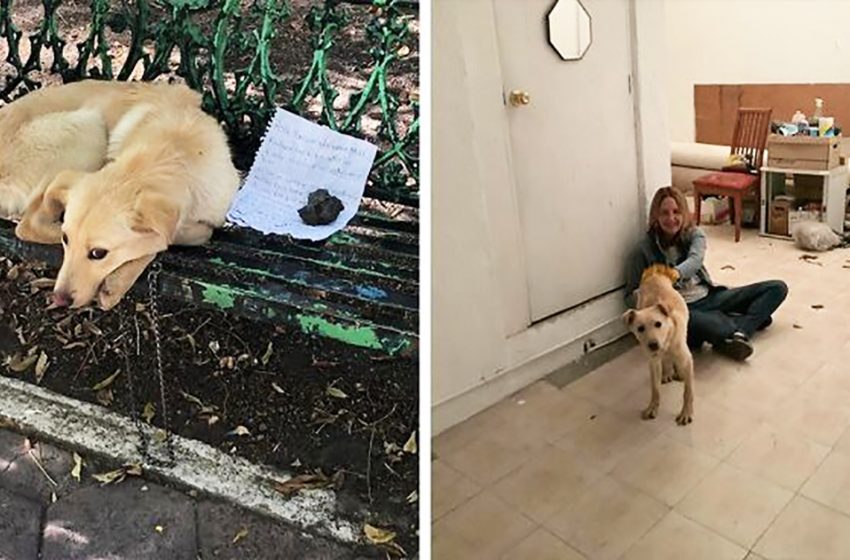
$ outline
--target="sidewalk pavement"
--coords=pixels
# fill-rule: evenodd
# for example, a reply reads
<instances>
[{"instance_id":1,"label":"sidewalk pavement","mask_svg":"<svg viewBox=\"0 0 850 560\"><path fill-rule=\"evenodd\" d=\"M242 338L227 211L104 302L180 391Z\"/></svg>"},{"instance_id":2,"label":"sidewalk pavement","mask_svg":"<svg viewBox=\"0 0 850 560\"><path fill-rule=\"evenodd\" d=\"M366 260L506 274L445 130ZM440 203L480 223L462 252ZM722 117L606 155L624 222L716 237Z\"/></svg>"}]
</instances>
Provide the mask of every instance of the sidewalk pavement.
<instances>
[{"instance_id":1,"label":"sidewalk pavement","mask_svg":"<svg viewBox=\"0 0 850 560\"><path fill-rule=\"evenodd\" d=\"M71 475L74 464L73 453L42 442L31 443L26 437L7 429L0 429L0 560L75 560L80 559L173 560L360 559L373 557L374 550L342 544L327 538L316 536L228 503L203 497L194 492L185 493L162 484L131 476L119 483L103 485L91 476L111 470L85 458L80 482Z\"/></svg>"}]
</instances>

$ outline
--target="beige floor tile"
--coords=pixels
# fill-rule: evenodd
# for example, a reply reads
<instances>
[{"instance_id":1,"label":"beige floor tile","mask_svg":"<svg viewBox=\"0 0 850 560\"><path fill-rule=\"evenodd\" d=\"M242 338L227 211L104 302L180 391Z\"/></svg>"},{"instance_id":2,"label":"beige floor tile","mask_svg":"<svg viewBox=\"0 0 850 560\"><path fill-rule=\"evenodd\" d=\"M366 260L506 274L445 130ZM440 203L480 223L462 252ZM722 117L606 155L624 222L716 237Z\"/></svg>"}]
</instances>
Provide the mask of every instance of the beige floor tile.
<instances>
[{"instance_id":1,"label":"beige floor tile","mask_svg":"<svg viewBox=\"0 0 850 560\"><path fill-rule=\"evenodd\" d=\"M432 539L443 542L441 550L448 550L447 544L458 543L468 556L457 556L458 558L489 559L497 558L532 532L535 526L530 520L502 502L486 490L477 496L443 517L432 526Z\"/></svg>"},{"instance_id":2,"label":"beige floor tile","mask_svg":"<svg viewBox=\"0 0 850 560\"><path fill-rule=\"evenodd\" d=\"M462 504L482 490L479 486L441 461L437 460L431 462L432 500L432 519L435 520Z\"/></svg>"},{"instance_id":3,"label":"beige floor tile","mask_svg":"<svg viewBox=\"0 0 850 560\"><path fill-rule=\"evenodd\" d=\"M557 447L548 445L543 448L521 468L502 479L493 486L493 491L506 502L515 506L529 517L540 523L548 519L551 515L571 502L603 475L594 467L585 463L573 453Z\"/></svg>"},{"instance_id":4,"label":"beige floor tile","mask_svg":"<svg viewBox=\"0 0 850 560\"><path fill-rule=\"evenodd\" d=\"M611 472L611 476L644 492L661 502L671 506L675 505L717 465L719 460L695 450L664 435L627 454Z\"/></svg>"},{"instance_id":5,"label":"beige floor tile","mask_svg":"<svg viewBox=\"0 0 850 560\"><path fill-rule=\"evenodd\" d=\"M544 443L538 440L532 442L524 441L512 435L507 429L487 432L458 450L448 453L439 453L439 458L448 465L478 484L485 487L520 467L537 453Z\"/></svg>"},{"instance_id":6,"label":"beige floor tile","mask_svg":"<svg viewBox=\"0 0 850 560\"><path fill-rule=\"evenodd\" d=\"M850 427L848 427L843 433L841 437L837 440L833 447L836 450L842 451L850 454Z\"/></svg>"},{"instance_id":7,"label":"beige floor tile","mask_svg":"<svg viewBox=\"0 0 850 560\"><path fill-rule=\"evenodd\" d=\"M474 558L478 555L478 551L472 545L468 543L456 534L448 531L433 532L432 531L432 538L431 558L434 560L469 560ZM483 560L482 556L477 556Z\"/></svg>"},{"instance_id":8,"label":"beige floor tile","mask_svg":"<svg viewBox=\"0 0 850 560\"><path fill-rule=\"evenodd\" d=\"M766 478L794 492L811 476L829 451L828 447L803 438L797 435L779 431L771 425L765 425L760 428L740 445L728 458L727 462L752 474Z\"/></svg>"},{"instance_id":9,"label":"beige floor tile","mask_svg":"<svg viewBox=\"0 0 850 560\"><path fill-rule=\"evenodd\" d=\"M793 389L783 384L779 384L770 378L769 374L758 371L753 365L745 364L737 367L748 367L747 371L735 376L704 397L705 401L754 419L763 419L771 415L777 406L792 393Z\"/></svg>"},{"instance_id":10,"label":"beige floor tile","mask_svg":"<svg viewBox=\"0 0 850 560\"><path fill-rule=\"evenodd\" d=\"M746 556L744 560L766 560L765 558L761 556L754 552L749 552L747 556Z\"/></svg>"},{"instance_id":11,"label":"beige floor tile","mask_svg":"<svg viewBox=\"0 0 850 560\"><path fill-rule=\"evenodd\" d=\"M587 399L562 391L545 381L540 381L494 406L492 411L499 416L503 427L524 438L535 437L547 442L554 442L579 425L581 421L601 411L601 405Z\"/></svg>"},{"instance_id":12,"label":"beige floor tile","mask_svg":"<svg viewBox=\"0 0 850 560\"><path fill-rule=\"evenodd\" d=\"M674 508L681 514L711 529L720 535L742 546L749 548L758 538L793 497L793 493L771 482L726 465L721 465L707 477L684 499Z\"/></svg>"},{"instance_id":13,"label":"beige floor tile","mask_svg":"<svg viewBox=\"0 0 850 560\"><path fill-rule=\"evenodd\" d=\"M479 438L484 434L499 430L504 421L494 408L490 407L459 424L443 432L433 439L432 448L434 453L439 457L443 455L457 451Z\"/></svg>"},{"instance_id":14,"label":"beige floor tile","mask_svg":"<svg viewBox=\"0 0 850 560\"><path fill-rule=\"evenodd\" d=\"M850 424L850 400L840 404L836 403L833 395L815 391L801 390L795 391L779 404L769 418L771 424L783 431L800 435L806 438L831 447L841 436Z\"/></svg>"},{"instance_id":15,"label":"beige floor tile","mask_svg":"<svg viewBox=\"0 0 850 560\"><path fill-rule=\"evenodd\" d=\"M847 400L843 400L843 397L850 397L850 376L846 369L846 365L850 358L845 361L831 361L817 371L809 380L806 384L805 389L810 392L827 395L833 395L837 402L835 404L850 402Z\"/></svg>"},{"instance_id":16,"label":"beige floor tile","mask_svg":"<svg viewBox=\"0 0 850 560\"><path fill-rule=\"evenodd\" d=\"M646 421L646 426L661 431L672 425L675 426L675 419L682 409L684 387L683 383L676 381L661 385L660 400L660 405L657 418ZM647 376L646 383L634 390L609 408L628 419L642 419L641 413L648 404L651 396L650 384Z\"/></svg>"},{"instance_id":17,"label":"beige floor tile","mask_svg":"<svg viewBox=\"0 0 850 560\"><path fill-rule=\"evenodd\" d=\"M741 560L747 555L747 550L731 542L673 511L671 511L623 556L622 560Z\"/></svg>"},{"instance_id":18,"label":"beige floor tile","mask_svg":"<svg viewBox=\"0 0 850 560\"><path fill-rule=\"evenodd\" d=\"M693 423L686 426L672 426L666 430L664 434L709 455L722 459L726 458L735 449L761 424L750 417L725 409L707 401L700 400L698 396L695 400L695 414Z\"/></svg>"},{"instance_id":19,"label":"beige floor tile","mask_svg":"<svg viewBox=\"0 0 850 560\"><path fill-rule=\"evenodd\" d=\"M803 352L795 345L787 343L787 339L795 334L793 331L784 336L786 344L780 343L778 336L775 344L770 344L758 334L754 339L755 353L749 361L755 371L766 374L770 382L781 384L790 388L797 388L809 379L826 363L822 353L814 354Z\"/></svg>"},{"instance_id":20,"label":"beige floor tile","mask_svg":"<svg viewBox=\"0 0 850 560\"><path fill-rule=\"evenodd\" d=\"M667 507L653 499L605 475L597 484L591 487L563 510L555 514L545 525L556 535L588 557L602 560L618 558L639 539L660 519L669 511Z\"/></svg>"},{"instance_id":21,"label":"beige floor tile","mask_svg":"<svg viewBox=\"0 0 850 560\"><path fill-rule=\"evenodd\" d=\"M541 528L530 535L502 556L502 560L584 560L585 557L546 530Z\"/></svg>"},{"instance_id":22,"label":"beige floor tile","mask_svg":"<svg viewBox=\"0 0 850 560\"><path fill-rule=\"evenodd\" d=\"M844 515L801 496L796 496L775 521L755 546L754 551L768 559L841 559L850 558L850 518Z\"/></svg>"},{"instance_id":23,"label":"beige floor tile","mask_svg":"<svg viewBox=\"0 0 850 560\"><path fill-rule=\"evenodd\" d=\"M594 465L603 472L609 472L623 456L632 450L642 447L658 436L658 432L650 427L647 422L632 418L628 419L613 412L605 411L595 416L582 421L581 425L561 439L557 441L556 445L571 452L576 456Z\"/></svg>"},{"instance_id":24,"label":"beige floor tile","mask_svg":"<svg viewBox=\"0 0 850 560\"><path fill-rule=\"evenodd\" d=\"M648 365L639 348L635 347L567 386L561 390L566 393L588 399L604 406L612 406L637 388L646 384L648 375Z\"/></svg>"},{"instance_id":25,"label":"beige floor tile","mask_svg":"<svg viewBox=\"0 0 850 560\"><path fill-rule=\"evenodd\" d=\"M844 452L833 450L804 485L800 492L803 495L816 501L850 515L850 455Z\"/></svg>"}]
</instances>

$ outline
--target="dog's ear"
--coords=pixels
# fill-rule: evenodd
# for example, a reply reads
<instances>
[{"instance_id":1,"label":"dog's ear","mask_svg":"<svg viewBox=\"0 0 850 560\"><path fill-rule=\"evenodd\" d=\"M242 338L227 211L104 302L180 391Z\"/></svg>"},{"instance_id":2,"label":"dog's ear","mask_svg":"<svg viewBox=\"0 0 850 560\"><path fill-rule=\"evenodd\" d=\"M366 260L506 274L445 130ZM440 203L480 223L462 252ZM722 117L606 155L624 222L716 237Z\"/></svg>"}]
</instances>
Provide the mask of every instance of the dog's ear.
<instances>
[{"instance_id":1,"label":"dog's ear","mask_svg":"<svg viewBox=\"0 0 850 560\"><path fill-rule=\"evenodd\" d=\"M150 193L142 193L137 198L129 219L129 227L140 236L138 249L140 252L139 256L157 253L166 250L175 236L180 216L179 208L172 200L163 195Z\"/></svg>"},{"instance_id":2,"label":"dog's ear","mask_svg":"<svg viewBox=\"0 0 850 560\"><path fill-rule=\"evenodd\" d=\"M72 170L66 170L61 172L39 193L30 202L15 230L16 234L20 239L39 243L54 244L61 243L62 236L61 227L61 218L66 207L70 190L84 173Z\"/></svg>"},{"instance_id":3,"label":"dog's ear","mask_svg":"<svg viewBox=\"0 0 850 560\"><path fill-rule=\"evenodd\" d=\"M630 326L634 321L634 319L636 315L636 311L633 309L629 309L624 313L622 317L625 323Z\"/></svg>"},{"instance_id":4,"label":"dog's ear","mask_svg":"<svg viewBox=\"0 0 850 560\"><path fill-rule=\"evenodd\" d=\"M670 312L667 306L663 303L657 303L656 306L659 311L665 316L669 317L670 313Z\"/></svg>"}]
</instances>

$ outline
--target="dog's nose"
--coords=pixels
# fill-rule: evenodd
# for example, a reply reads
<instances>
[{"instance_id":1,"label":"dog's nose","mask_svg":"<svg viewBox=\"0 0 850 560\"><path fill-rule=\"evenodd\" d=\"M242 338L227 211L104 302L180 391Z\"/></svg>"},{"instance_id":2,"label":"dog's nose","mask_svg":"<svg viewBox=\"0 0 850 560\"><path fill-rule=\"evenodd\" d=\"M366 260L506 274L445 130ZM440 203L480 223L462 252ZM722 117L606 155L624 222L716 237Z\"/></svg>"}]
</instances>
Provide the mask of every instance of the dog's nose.
<instances>
[{"instance_id":1,"label":"dog's nose","mask_svg":"<svg viewBox=\"0 0 850 560\"><path fill-rule=\"evenodd\" d=\"M659 348L659 344L656 342L650 342L648 345L649 349L652 351L657 351Z\"/></svg>"},{"instance_id":2,"label":"dog's nose","mask_svg":"<svg viewBox=\"0 0 850 560\"><path fill-rule=\"evenodd\" d=\"M53 292L52 296L53 302L56 306L62 307L69 306L72 302L72 298L70 294L65 292Z\"/></svg>"}]
</instances>

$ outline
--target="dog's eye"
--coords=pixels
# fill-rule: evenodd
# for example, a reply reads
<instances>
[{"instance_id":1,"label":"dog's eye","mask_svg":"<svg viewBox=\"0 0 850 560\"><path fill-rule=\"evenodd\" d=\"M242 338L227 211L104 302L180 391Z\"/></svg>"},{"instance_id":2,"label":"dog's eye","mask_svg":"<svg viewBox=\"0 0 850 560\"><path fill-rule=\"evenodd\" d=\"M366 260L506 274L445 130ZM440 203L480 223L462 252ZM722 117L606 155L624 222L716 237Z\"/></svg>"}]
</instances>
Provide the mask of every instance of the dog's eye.
<instances>
[{"instance_id":1,"label":"dog's eye","mask_svg":"<svg viewBox=\"0 0 850 560\"><path fill-rule=\"evenodd\" d=\"M63 233L62 236L62 240L63 244L67 245L68 243L68 237L66 233Z\"/></svg>"},{"instance_id":2,"label":"dog's eye","mask_svg":"<svg viewBox=\"0 0 850 560\"><path fill-rule=\"evenodd\" d=\"M638 332L643 333L645 331L645 327L642 325L637 328L637 330Z\"/></svg>"},{"instance_id":3,"label":"dog's eye","mask_svg":"<svg viewBox=\"0 0 850 560\"><path fill-rule=\"evenodd\" d=\"M656 321L654 326L657 328L661 328L662 324L660 321Z\"/></svg>"},{"instance_id":4,"label":"dog's eye","mask_svg":"<svg viewBox=\"0 0 850 560\"><path fill-rule=\"evenodd\" d=\"M108 252L106 249L98 248L94 248L89 251L88 258L94 260L98 260L102 259L106 256Z\"/></svg>"},{"instance_id":5,"label":"dog's eye","mask_svg":"<svg viewBox=\"0 0 850 560\"><path fill-rule=\"evenodd\" d=\"M59 219L57 220L61 223L64 223L64 215L65 215L64 211L62 211L59 216Z\"/></svg>"}]
</instances>

